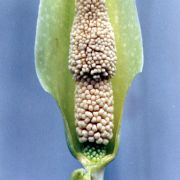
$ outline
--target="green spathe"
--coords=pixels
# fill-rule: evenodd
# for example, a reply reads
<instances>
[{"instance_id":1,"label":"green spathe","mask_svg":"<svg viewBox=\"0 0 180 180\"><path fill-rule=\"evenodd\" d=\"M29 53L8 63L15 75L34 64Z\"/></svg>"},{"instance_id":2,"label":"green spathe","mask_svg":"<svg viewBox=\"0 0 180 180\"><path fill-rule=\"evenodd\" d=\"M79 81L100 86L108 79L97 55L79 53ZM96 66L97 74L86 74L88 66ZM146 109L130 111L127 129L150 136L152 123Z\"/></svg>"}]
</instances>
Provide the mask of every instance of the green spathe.
<instances>
[{"instance_id":1,"label":"green spathe","mask_svg":"<svg viewBox=\"0 0 180 180\"><path fill-rule=\"evenodd\" d=\"M76 134L74 121L74 94L75 84L68 68L68 58L70 37L70 33L74 16L75 4L75 0L41 0L40 5L38 19L36 39L35 49L36 67L36 71L40 82L43 88L55 98L63 114L68 145L71 152L83 165L89 172L85 174L82 170L75 171L74 177L78 176L78 179L83 178L90 178L90 174L99 170L104 167L116 157L119 145L119 131L121 124L121 119L124 101L129 87L131 85L132 81L137 74L142 71L143 63L143 54L141 34L136 7L134 0L106 0L106 3L110 19L115 35L117 54L118 59L117 62L117 70L115 75L112 80L114 100L114 135L112 140L107 146L107 154L100 161L96 162L90 160L83 154L83 146L78 140Z\"/></svg>"}]
</instances>

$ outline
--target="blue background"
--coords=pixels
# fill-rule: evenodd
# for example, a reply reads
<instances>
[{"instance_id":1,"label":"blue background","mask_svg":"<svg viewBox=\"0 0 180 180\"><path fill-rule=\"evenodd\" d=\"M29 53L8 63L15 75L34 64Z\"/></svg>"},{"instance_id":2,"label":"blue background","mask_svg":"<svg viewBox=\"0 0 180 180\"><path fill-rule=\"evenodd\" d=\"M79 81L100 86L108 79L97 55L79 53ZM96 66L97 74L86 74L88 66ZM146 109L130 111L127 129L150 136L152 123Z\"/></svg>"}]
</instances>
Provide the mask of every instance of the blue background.
<instances>
[{"instance_id":1,"label":"blue background","mask_svg":"<svg viewBox=\"0 0 180 180\"><path fill-rule=\"evenodd\" d=\"M39 1L35 0L0 0L0 111L0 180L68 180L72 171L81 166L71 155L67 148L65 138L62 118L54 100L47 94L41 88L35 73L33 52L37 14ZM106 169L105 180L180 180L180 0L138 0L137 2L142 29L144 44L145 63L143 73L138 76L134 82L130 90L126 101L121 134L121 144L118 156Z\"/></svg>"}]
</instances>

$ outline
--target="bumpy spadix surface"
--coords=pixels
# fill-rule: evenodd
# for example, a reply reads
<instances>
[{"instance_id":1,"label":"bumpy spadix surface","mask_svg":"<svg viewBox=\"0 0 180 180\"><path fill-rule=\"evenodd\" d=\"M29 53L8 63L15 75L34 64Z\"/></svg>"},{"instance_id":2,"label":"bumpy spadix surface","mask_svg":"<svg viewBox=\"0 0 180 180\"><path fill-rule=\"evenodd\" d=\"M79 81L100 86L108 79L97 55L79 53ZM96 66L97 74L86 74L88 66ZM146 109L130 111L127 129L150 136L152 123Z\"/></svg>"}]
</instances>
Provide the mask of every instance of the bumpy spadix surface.
<instances>
[{"instance_id":1,"label":"bumpy spadix surface","mask_svg":"<svg viewBox=\"0 0 180 180\"><path fill-rule=\"evenodd\" d=\"M107 145L112 137L113 135L112 130L113 132L113 95L111 83L107 80L97 82L93 80L88 79L85 81L78 81L76 84L75 107L76 129L79 139L80 142L83 143L87 141L91 142L95 142L98 144L102 144Z\"/></svg>"},{"instance_id":2,"label":"bumpy spadix surface","mask_svg":"<svg viewBox=\"0 0 180 180\"><path fill-rule=\"evenodd\" d=\"M76 9L76 13L71 34L70 50L69 57L69 68L73 74L75 79L86 79L90 77L95 80L104 79L108 79L114 75L116 68L115 66L117 58L116 55L116 50L115 46L114 35L108 16L107 11L105 4L105 0L77 0Z\"/></svg>"},{"instance_id":3,"label":"bumpy spadix surface","mask_svg":"<svg viewBox=\"0 0 180 180\"><path fill-rule=\"evenodd\" d=\"M105 0L77 0L76 9L76 14L72 29L70 42L69 61L69 68L73 75L76 82L75 103L75 118L76 132L80 143L84 143L87 142L107 145L113 136L113 94L110 79L115 73L116 67L116 51L113 31L109 20L105 4Z\"/></svg>"},{"instance_id":4,"label":"bumpy spadix surface","mask_svg":"<svg viewBox=\"0 0 180 180\"><path fill-rule=\"evenodd\" d=\"M105 147L97 146L92 147L89 145L88 145L84 148L83 152L86 157L91 160L96 162L97 161L103 158L106 154L106 152Z\"/></svg>"}]
</instances>

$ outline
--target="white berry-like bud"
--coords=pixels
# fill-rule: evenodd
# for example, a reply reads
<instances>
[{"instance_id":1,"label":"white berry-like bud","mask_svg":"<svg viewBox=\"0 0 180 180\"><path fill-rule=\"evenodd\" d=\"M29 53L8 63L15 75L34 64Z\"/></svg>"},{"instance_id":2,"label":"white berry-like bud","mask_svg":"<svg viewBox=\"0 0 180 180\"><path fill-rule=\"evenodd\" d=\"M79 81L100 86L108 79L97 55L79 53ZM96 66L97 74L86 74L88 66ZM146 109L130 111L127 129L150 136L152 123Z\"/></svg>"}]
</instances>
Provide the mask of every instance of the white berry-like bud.
<instances>
[{"instance_id":1,"label":"white berry-like bud","mask_svg":"<svg viewBox=\"0 0 180 180\"><path fill-rule=\"evenodd\" d=\"M86 80L76 81L75 104L76 131L80 142L83 143L88 141L89 142L94 142L98 144L103 144L105 145L109 143L113 136L113 93L111 83L107 80L99 81L101 82L95 82L94 84L94 81L90 79ZM111 98L111 104L105 103L100 109L98 104L102 102L108 102L109 98ZM83 94L88 94L91 99L92 95L95 98L93 100L89 101L87 96L83 96ZM90 90L93 90L93 92L97 92L96 95L92 94ZM97 104L94 107L93 104ZM85 105L88 104L88 107ZM102 88L99 87L104 87ZM110 109L111 111L108 110Z\"/></svg>"},{"instance_id":2,"label":"white berry-like bud","mask_svg":"<svg viewBox=\"0 0 180 180\"><path fill-rule=\"evenodd\" d=\"M105 1L97 0L96 2L88 0L77 0L76 5L76 15L74 20L70 39L69 62L69 68L73 75L76 80L91 78L91 79L98 80L110 79L115 73L116 69L116 60L117 62L115 42L113 30L110 22L105 4ZM89 86L88 89L92 89L92 86Z\"/></svg>"}]
</instances>

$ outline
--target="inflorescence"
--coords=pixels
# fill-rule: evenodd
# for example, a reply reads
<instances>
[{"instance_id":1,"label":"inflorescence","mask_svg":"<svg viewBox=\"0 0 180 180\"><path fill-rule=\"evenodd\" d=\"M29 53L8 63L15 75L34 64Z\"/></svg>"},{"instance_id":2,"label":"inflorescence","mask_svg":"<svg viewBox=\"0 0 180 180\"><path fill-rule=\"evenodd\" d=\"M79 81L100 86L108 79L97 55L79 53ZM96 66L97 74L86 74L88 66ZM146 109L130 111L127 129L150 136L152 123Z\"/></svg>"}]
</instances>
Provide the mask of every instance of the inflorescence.
<instances>
[{"instance_id":1,"label":"inflorescence","mask_svg":"<svg viewBox=\"0 0 180 180\"><path fill-rule=\"evenodd\" d=\"M107 145L113 136L113 93L110 78L115 74L116 68L116 59L117 61L114 34L109 19L105 4L105 0L77 0L76 13L72 29L70 41L69 62L69 68L76 82L75 103L75 122L77 135L80 142L83 143L87 142L99 144Z\"/></svg>"}]
</instances>

